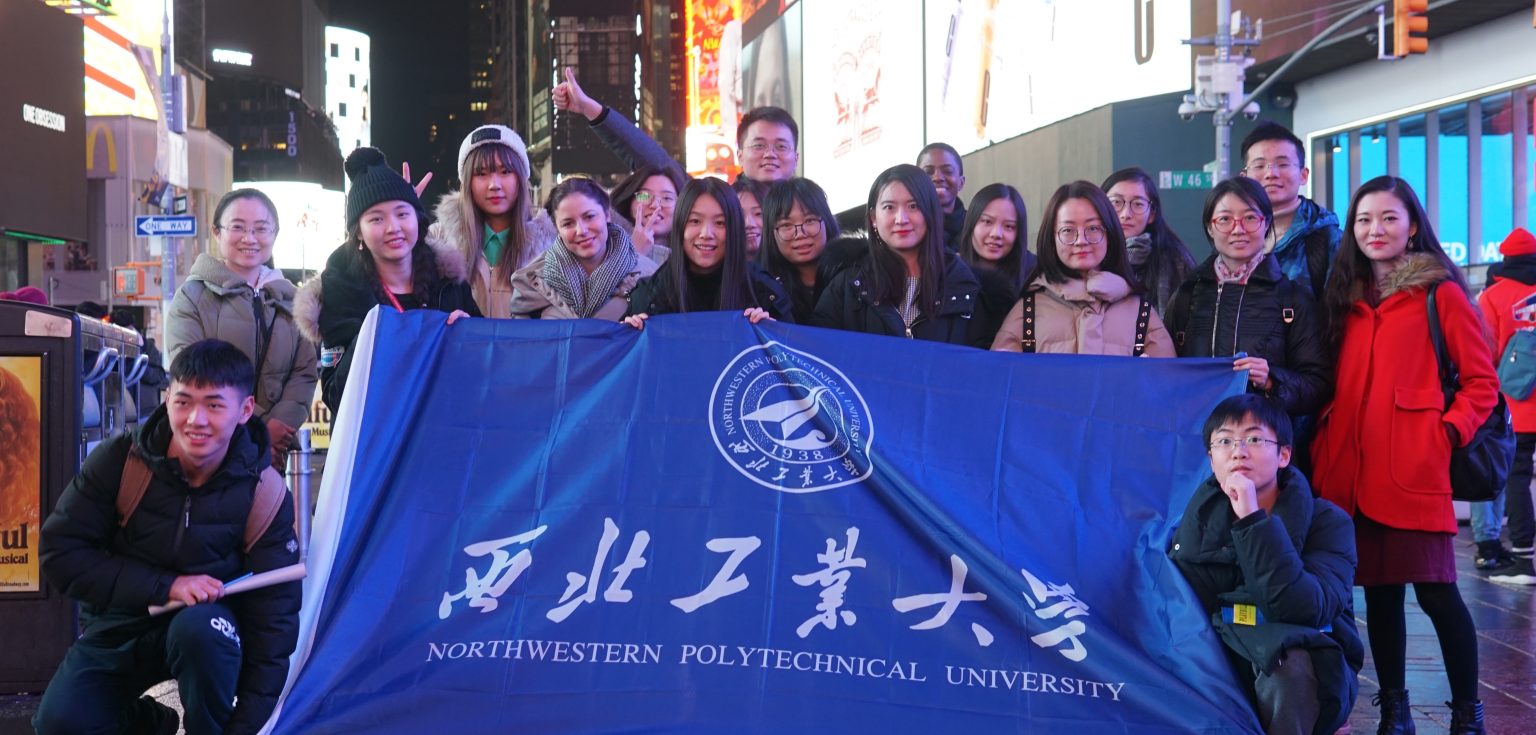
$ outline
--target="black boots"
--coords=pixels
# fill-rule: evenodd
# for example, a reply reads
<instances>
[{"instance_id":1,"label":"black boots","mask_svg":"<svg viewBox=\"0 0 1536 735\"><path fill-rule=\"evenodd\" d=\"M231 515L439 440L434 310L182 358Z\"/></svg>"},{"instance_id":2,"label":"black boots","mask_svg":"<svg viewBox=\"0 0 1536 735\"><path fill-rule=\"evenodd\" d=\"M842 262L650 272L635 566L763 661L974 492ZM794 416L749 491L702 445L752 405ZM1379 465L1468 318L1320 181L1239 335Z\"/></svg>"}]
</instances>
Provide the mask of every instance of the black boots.
<instances>
[{"instance_id":1,"label":"black boots","mask_svg":"<svg viewBox=\"0 0 1536 735\"><path fill-rule=\"evenodd\" d=\"M1372 699L1372 706L1379 706L1381 713L1376 735L1415 735L1416 731L1411 715L1408 692L1405 688L1396 690L1380 690Z\"/></svg>"},{"instance_id":2,"label":"black boots","mask_svg":"<svg viewBox=\"0 0 1536 735\"><path fill-rule=\"evenodd\" d=\"M1484 725L1484 708L1480 700L1456 700L1447 703L1451 710L1452 718L1450 728L1450 735L1484 735L1486 731Z\"/></svg>"}]
</instances>

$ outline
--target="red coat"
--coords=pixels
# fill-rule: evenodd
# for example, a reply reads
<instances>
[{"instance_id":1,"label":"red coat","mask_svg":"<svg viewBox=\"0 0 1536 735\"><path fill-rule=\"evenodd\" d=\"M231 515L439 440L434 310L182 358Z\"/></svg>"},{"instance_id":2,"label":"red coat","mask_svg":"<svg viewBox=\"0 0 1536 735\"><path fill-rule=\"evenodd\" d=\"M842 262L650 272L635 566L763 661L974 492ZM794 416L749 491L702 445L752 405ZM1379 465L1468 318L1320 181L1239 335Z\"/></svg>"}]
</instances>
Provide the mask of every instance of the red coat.
<instances>
[{"instance_id":1,"label":"red coat","mask_svg":"<svg viewBox=\"0 0 1536 735\"><path fill-rule=\"evenodd\" d=\"M1532 256L1506 259L1501 269L1490 269L1490 277L1495 279L1478 298L1479 304L1493 334L1495 346L1493 353L1496 359L1503 354L1509 340L1517 329L1536 327L1536 322L1514 320L1513 310L1516 303L1536 292L1536 284L1522 282L1521 278L1530 279L1536 272L1536 263L1519 261L1536 261ZM1522 433L1536 432L1536 394L1521 400L1508 399L1515 431Z\"/></svg>"},{"instance_id":2,"label":"red coat","mask_svg":"<svg viewBox=\"0 0 1536 735\"><path fill-rule=\"evenodd\" d=\"M1319 432L1313 444L1314 484L1322 496L1352 514L1359 512L1380 523L1402 529L1456 533L1448 470L1451 447L1444 425L1454 426L1464 445L1496 404L1498 385L1482 321L1470 301L1432 257L1414 254L1383 284L1381 304L1373 308L1364 300L1356 300L1345 319L1333 402L1320 415ZM1427 319L1427 288L1437 283L1437 307L1450 358L1460 369L1461 385L1450 408L1446 410Z\"/></svg>"}]
</instances>

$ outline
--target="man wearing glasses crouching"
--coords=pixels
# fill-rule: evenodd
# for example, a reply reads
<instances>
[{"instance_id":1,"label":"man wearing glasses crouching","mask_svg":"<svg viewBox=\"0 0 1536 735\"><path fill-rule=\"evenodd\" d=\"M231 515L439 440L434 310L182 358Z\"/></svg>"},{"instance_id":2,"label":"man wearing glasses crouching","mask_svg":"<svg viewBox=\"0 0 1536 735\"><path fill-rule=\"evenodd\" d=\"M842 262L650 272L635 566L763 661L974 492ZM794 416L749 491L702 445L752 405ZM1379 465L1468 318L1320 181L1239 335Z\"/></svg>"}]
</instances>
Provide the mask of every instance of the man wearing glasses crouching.
<instances>
[{"instance_id":1,"label":"man wearing glasses crouching","mask_svg":"<svg viewBox=\"0 0 1536 735\"><path fill-rule=\"evenodd\" d=\"M1235 673L1245 687L1267 733L1333 733L1348 720L1358 689L1356 676L1363 663L1363 648L1353 619L1352 590L1356 559L1352 521L1341 509L1314 496L1304 475L1290 466L1292 429L1286 412L1262 396L1245 394L1223 400L1203 425L1212 474L1195 492L1175 533L1169 555L1193 588L1226 646Z\"/></svg>"}]
</instances>

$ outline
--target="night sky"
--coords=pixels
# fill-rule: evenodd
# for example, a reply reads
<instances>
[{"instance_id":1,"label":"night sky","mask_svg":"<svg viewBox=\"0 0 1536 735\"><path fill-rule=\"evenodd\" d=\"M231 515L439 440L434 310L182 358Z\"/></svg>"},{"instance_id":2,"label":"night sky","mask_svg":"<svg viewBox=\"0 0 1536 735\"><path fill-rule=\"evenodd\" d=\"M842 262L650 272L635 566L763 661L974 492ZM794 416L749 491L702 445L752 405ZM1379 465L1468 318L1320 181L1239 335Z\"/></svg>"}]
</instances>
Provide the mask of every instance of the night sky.
<instances>
[{"instance_id":1,"label":"night sky","mask_svg":"<svg viewBox=\"0 0 1536 735\"><path fill-rule=\"evenodd\" d=\"M467 5L463 0L424 1L420 0L331 0L330 23L357 30L371 36L372 144L385 152L391 164L397 167L402 161L412 163L413 179L419 179L428 167L433 146L428 140L428 129L434 115L428 101L435 92L462 93L466 90L468 61L465 49ZM423 199L430 208L455 174L450 170L434 171L433 183Z\"/></svg>"}]
</instances>

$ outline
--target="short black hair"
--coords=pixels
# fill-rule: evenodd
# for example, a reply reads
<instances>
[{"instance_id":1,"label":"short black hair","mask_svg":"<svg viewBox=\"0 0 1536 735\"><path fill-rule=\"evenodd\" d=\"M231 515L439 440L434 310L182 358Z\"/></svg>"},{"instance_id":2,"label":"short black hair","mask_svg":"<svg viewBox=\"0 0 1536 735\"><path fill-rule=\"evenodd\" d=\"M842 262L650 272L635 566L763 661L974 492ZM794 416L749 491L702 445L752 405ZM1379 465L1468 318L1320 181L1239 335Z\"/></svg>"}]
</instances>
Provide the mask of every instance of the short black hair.
<instances>
[{"instance_id":1,"label":"short black hair","mask_svg":"<svg viewBox=\"0 0 1536 735\"><path fill-rule=\"evenodd\" d=\"M1234 176L1218 182L1208 194L1203 208L1202 221L1208 242L1215 244L1210 232L1210 225L1215 209L1219 204L1220 200L1229 194L1236 196L1246 204L1264 217L1264 232L1268 233L1273 228L1273 213L1272 204L1262 185L1255 179L1244 176Z\"/></svg>"},{"instance_id":2,"label":"short black hair","mask_svg":"<svg viewBox=\"0 0 1536 735\"><path fill-rule=\"evenodd\" d=\"M169 372L172 381L196 387L216 389L226 387L234 387L242 392L242 397L253 395L256 377L255 370L250 358L235 346L225 341L214 339L206 339L191 344L181 350L172 361Z\"/></svg>"},{"instance_id":3,"label":"short black hair","mask_svg":"<svg viewBox=\"0 0 1536 735\"><path fill-rule=\"evenodd\" d=\"M922 157L936 150L945 152L952 156L956 163L958 173L964 177L964 167L963 160L959 152L952 145L942 142L934 142L925 146L919 153L916 164L920 166Z\"/></svg>"},{"instance_id":4,"label":"short black hair","mask_svg":"<svg viewBox=\"0 0 1536 735\"><path fill-rule=\"evenodd\" d=\"M799 135L797 123L791 114L782 108L773 106L760 106L749 110L742 118L737 129L738 149L744 147L747 133L752 124L762 121L784 125L789 129L797 147Z\"/></svg>"},{"instance_id":5,"label":"short black hair","mask_svg":"<svg viewBox=\"0 0 1536 735\"><path fill-rule=\"evenodd\" d=\"M1276 140L1289 142L1294 146L1297 152L1297 165L1305 167L1306 163L1305 147L1302 141L1289 129L1278 123L1266 120L1259 123L1241 142L1239 158L1243 161L1245 168L1247 162L1249 149L1260 142Z\"/></svg>"},{"instance_id":6,"label":"short black hair","mask_svg":"<svg viewBox=\"0 0 1536 735\"><path fill-rule=\"evenodd\" d=\"M1239 423L1246 417L1250 417L1273 431L1280 447L1291 447L1293 443L1293 430L1290 417L1278 403L1261 395L1245 393L1226 398L1218 404L1204 423L1203 432L1204 443L1208 446L1215 431L1226 425Z\"/></svg>"}]
</instances>

